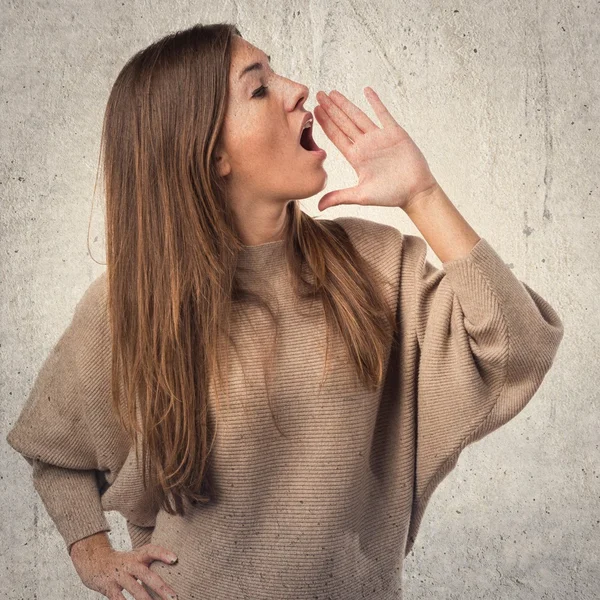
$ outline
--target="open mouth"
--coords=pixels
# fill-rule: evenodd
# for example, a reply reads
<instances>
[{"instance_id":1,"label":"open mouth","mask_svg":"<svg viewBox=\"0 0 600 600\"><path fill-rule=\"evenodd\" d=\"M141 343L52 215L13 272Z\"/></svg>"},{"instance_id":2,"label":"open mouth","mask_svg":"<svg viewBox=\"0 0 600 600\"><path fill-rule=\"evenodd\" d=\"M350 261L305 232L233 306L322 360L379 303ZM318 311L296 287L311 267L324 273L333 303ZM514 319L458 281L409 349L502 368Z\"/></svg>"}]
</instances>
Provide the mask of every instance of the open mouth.
<instances>
[{"instance_id":1,"label":"open mouth","mask_svg":"<svg viewBox=\"0 0 600 600\"><path fill-rule=\"evenodd\" d=\"M305 150L310 151L317 151L321 150L317 145L314 140L312 136L312 123L303 130L300 139L300 144Z\"/></svg>"}]
</instances>

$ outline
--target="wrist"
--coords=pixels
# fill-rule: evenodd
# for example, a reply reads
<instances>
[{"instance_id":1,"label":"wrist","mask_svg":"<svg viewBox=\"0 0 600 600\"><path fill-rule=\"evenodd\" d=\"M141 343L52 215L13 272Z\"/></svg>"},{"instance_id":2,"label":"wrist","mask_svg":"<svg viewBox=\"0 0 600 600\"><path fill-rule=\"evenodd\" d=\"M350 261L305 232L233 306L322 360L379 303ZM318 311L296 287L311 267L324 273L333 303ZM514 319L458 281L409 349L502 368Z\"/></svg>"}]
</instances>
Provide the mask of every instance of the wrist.
<instances>
[{"instance_id":1,"label":"wrist","mask_svg":"<svg viewBox=\"0 0 600 600\"><path fill-rule=\"evenodd\" d=\"M443 191L436 180L435 183L412 196L409 200L404 203L401 207L408 216L415 210L426 203L433 198L438 197Z\"/></svg>"},{"instance_id":2,"label":"wrist","mask_svg":"<svg viewBox=\"0 0 600 600\"><path fill-rule=\"evenodd\" d=\"M97 550L107 548L112 549L108 536L106 531L100 531L79 540L78 540L72 544L69 553L69 557L79 556L83 554L90 555L97 551Z\"/></svg>"}]
</instances>

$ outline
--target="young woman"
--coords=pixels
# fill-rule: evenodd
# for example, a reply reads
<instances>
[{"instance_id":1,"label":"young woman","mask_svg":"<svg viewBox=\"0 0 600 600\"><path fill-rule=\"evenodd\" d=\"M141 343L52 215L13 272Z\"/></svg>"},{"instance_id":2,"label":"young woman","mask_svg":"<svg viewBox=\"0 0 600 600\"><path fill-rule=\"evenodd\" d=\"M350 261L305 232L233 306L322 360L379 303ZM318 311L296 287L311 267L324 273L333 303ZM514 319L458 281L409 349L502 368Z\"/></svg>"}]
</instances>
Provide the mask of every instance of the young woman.
<instances>
[{"instance_id":1,"label":"young woman","mask_svg":"<svg viewBox=\"0 0 600 600\"><path fill-rule=\"evenodd\" d=\"M362 218L313 219L301 211L297 200L319 193L326 183L325 154L312 140L313 115L304 108L309 89L272 70L269 57L244 39L232 24L197 26L167 36L135 55L118 74L106 108L102 147L107 214L107 271L92 283L76 307L73 319L42 367L25 406L6 440L32 464L35 487L63 538L83 584L115 600L126 590L137 600L177 596L181 599L286 598L384 599L401 597L403 559L411 550L430 495L456 464L461 450L511 420L531 400L552 364L564 332L560 317L544 299L515 276L485 239L479 237L454 207L432 175L421 152L370 87L364 90L380 126L339 92L318 92L314 118L356 171L359 185L323 195L319 209L346 202L400 208L416 225L426 240ZM105 511L116 510L125 515L133 550L121 552L110 547ZM444 267L436 270L426 259L427 241Z\"/></svg>"}]
</instances>

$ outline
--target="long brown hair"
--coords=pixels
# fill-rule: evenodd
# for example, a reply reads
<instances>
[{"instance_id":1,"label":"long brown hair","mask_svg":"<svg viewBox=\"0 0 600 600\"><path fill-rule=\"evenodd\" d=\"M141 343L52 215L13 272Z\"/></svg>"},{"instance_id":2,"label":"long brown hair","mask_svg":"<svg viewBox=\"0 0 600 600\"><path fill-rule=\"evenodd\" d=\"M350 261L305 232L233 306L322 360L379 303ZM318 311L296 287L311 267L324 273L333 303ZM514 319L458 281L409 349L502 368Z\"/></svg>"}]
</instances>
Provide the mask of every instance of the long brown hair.
<instances>
[{"instance_id":1,"label":"long brown hair","mask_svg":"<svg viewBox=\"0 0 600 600\"><path fill-rule=\"evenodd\" d=\"M137 448L138 434L142 434L143 484L167 513L184 515L184 498L193 503L210 501L213 495L209 481L208 459L214 436L210 437L207 401L210 382L223 382L222 340L231 341L229 326L235 306L253 300L271 309L256 293L243 289L236 276L238 255L243 246L227 199L225 182L218 174L213 158L226 112L232 35L242 35L233 24L222 23L196 26L167 35L134 55L120 71L110 93L103 122L101 150L106 209L108 306L112 345L112 404ZM330 220L317 220L304 213L295 199L287 202L285 252L297 295L321 299L328 330L339 333L360 379L370 388L382 382L386 348L395 330L395 316L382 297L379 277L356 251L342 225ZM124 397L126 411L119 410Z\"/></svg>"}]
</instances>

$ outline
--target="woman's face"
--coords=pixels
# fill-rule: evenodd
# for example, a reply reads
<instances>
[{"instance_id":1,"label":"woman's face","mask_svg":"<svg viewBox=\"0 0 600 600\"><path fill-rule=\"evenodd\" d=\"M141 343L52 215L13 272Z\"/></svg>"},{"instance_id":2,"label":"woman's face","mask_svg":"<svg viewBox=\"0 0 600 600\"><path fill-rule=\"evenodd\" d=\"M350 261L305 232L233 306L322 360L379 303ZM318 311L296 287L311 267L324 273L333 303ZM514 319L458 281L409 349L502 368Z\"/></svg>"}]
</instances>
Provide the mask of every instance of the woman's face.
<instances>
[{"instance_id":1,"label":"woman's face","mask_svg":"<svg viewBox=\"0 0 600 600\"><path fill-rule=\"evenodd\" d=\"M232 60L229 76L229 99L219 148L217 152L219 171L226 179L230 194L235 201L248 202L278 201L310 197L323 189L328 178L323 166L324 152L312 152L302 147L299 143L303 121L308 111L303 107L309 92L308 88L274 72L270 66L268 56L239 36L233 35ZM245 72L245 68L257 62L254 68Z\"/></svg>"}]
</instances>

